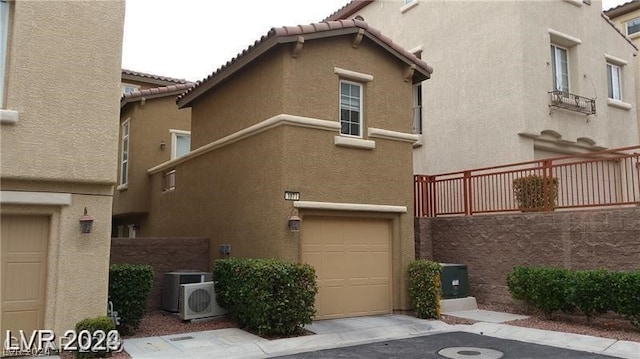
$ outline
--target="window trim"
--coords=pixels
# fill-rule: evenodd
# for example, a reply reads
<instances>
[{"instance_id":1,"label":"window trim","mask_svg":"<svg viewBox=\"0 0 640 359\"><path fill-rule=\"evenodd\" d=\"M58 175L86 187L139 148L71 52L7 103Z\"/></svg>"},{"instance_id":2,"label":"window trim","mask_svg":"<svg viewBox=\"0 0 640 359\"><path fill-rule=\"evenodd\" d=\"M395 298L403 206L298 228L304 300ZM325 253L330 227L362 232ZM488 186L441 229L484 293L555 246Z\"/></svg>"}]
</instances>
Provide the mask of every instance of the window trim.
<instances>
[{"instance_id":1,"label":"window trim","mask_svg":"<svg viewBox=\"0 0 640 359\"><path fill-rule=\"evenodd\" d=\"M607 89L608 99L622 102L622 77L621 79L622 70L621 66L618 65L611 62L607 61L606 65L607 73ZM618 73L617 74L617 81L614 81L614 72ZM611 83L608 81L611 77ZM617 88L617 94L615 93Z\"/></svg>"},{"instance_id":2,"label":"window trim","mask_svg":"<svg viewBox=\"0 0 640 359\"><path fill-rule=\"evenodd\" d=\"M625 21L625 34L628 36L636 36L639 32L640 34L640 30L636 31L632 33L629 33L629 25L628 25L630 22L638 20L640 23L640 17L636 17Z\"/></svg>"},{"instance_id":3,"label":"window trim","mask_svg":"<svg viewBox=\"0 0 640 359\"><path fill-rule=\"evenodd\" d=\"M0 0L0 52L2 55L0 58L0 109L5 109L6 104L5 101L5 88L6 70L8 59L8 49L9 35L8 37L9 29L9 22L11 9L11 5L8 1Z\"/></svg>"},{"instance_id":4,"label":"window trim","mask_svg":"<svg viewBox=\"0 0 640 359\"><path fill-rule=\"evenodd\" d=\"M131 130L130 125L130 118L129 118L122 122L120 130L121 137L120 144L119 178L118 190L126 189L128 185L128 177L130 172L130 168L129 164L130 160L130 134ZM125 152L125 139L126 141L126 149L127 159L125 160L124 156ZM123 170L126 166L126 175L123 175L124 171ZM126 135L124 133L125 126L127 128Z\"/></svg>"},{"instance_id":5,"label":"window trim","mask_svg":"<svg viewBox=\"0 0 640 359\"><path fill-rule=\"evenodd\" d=\"M571 90L571 75L570 53L568 48L564 47L552 42L550 45L554 54L554 55L551 59L552 83L553 90L568 92L572 91ZM558 83L557 79L558 71L556 51L558 49L564 50L566 55L567 71L567 78L566 91L561 88L557 87ZM556 59L556 61L553 60Z\"/></svg>"},{"instance_id":6,"label":"window trim","mask_svg":"<svg viewBox=\"0 0 640 359\"><path fill-rule=\"evenodd\" d=\"M349 137L358 138L363 138L363 122L364 118L363 113L363 103L364 87L362 83L347 80L343 79L340 79L339 84L339 96L338 117L340 125L340 135ZM342 108L342 83L358 86L359 90L359 111L358 115L359 127L359 134L355 135L342 133L342 118L341 114Z\"/></svg>"},{"instance_id":7,"label":"window trim","mask_svg":"<svg viewBox=\"0 0 640 359\"><path fill-rule=\"evenodd\" d=\"M171 159L174 159L178 157L183 157L181 156L186 155L186 153L180 156L177 156L177 139L179 136L183 136L188 135L189 137L189 142L191 139L191 132L189 131L182 130L170 129L171 139ZM190 153L191 149L189 149Z\"/></svg>"},{"instance_id":8,"label":"window trim","mask_svg":"<svg viewBox=\"0 0 640 359\"><path fill-rule=\"evenodd\" d=\"M403 3L402 7L400 8L400 12L403 14L409 10L413 8L418 5L419 1L420 0L408 0L410 1L404 0Z\"/></svg>"}]
</instances>

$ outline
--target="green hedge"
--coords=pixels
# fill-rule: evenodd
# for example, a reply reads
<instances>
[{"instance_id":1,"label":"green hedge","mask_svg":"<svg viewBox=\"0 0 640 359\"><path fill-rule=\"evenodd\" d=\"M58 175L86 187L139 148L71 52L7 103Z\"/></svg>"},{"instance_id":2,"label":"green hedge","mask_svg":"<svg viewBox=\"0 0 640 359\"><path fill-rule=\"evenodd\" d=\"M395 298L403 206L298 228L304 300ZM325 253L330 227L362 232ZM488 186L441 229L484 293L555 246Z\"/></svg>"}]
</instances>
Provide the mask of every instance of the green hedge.
<instances>
[{"instance_id":1,"label":"green hedge","mask_svg":"<svg viewBox=\"0 0 640 359\"><path fill-rule=\"evenodd\" d=\"M79 334L83 331L88 331L93 337L91 345L88 352L75 351L75 357L79 359L92 358L102 358L109 357L113 351L119 351L120 343L115 343L113 339L118 339L109 334L110 332L115 330L116 328L112 320L109 317L104 316L100 317L92 318L87 318L77 323L75 327L76 334ZM103 341L99 339L97 332L99 330L106 335ZM75 345L79 345L81 341L84 345L89 344L79 338ZM106 350L101 350L91 351L98 347L104 347Z\"/></svg>"},{"instance_id":2,"label":"green hedge","mask_svg":"<svg viewBox=\"0 0 640 359\"><path fill-rule=\"evenodd\" d=\"M216 284L216 298L219 305L229 310L231 315L243 327L260 335L290 335L296 333L302 324L310 324L315 313L315 297L318 292L315 271L310 265L293 263L271 259L261 259L229 258L216 261L213 271L213 277Z\"/></svg>"},{"instance_id":3,"label":"green hedge","mask_svg":"<svg viewBox=\"0 0 640 359\"><path fill-rule=\"evenodd\" d=\"M604 270L571 271L565 269L516 266L507 276L507 285L513 299L522 300L543 312L548 316L557 311L571 312L579 311L589 319L606 312L611 311L627 318L635 326L640 330L640 271L628 272L615 272Z\"/></svg>"},{"instance_id":4,"label":"green hedge","mask_svg":"<svg viewBox=\"0 0 640 359\"><path fill-rule=\"evenodd\" d=\"M439 318L440 314L440 275L441 267L439 263L432 262L428 260L422 259L410 263L408 269L409 291L409 297L417 317L426 319L433 318Z\"/></svg>"},{"instance_id":5,"label":"green hedge","mask_svg":"<svg viewBox=\"0 0 640 359\"><path fill-rule=\"evenodd\" d=\"M118 312L121 319L118 328L123 334L133 334L138 327L142 318L145 313L146 300L153 286L153 269L150 265L134 264L115 264L110 266L109 281L109 299L113 302L114 308Z\"/></svg>"}]
</instances>

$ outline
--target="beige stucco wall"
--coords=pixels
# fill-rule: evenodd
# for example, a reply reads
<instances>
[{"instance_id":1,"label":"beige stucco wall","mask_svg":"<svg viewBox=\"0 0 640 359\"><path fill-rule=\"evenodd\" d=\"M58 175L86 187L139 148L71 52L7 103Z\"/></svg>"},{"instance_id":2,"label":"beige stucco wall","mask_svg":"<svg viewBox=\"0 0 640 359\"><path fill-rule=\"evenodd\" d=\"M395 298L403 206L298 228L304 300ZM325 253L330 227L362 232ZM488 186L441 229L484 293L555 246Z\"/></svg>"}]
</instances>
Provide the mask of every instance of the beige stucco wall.
<instances>
[{"instance_id":1,"label":"beige stucco wall","mask_svg":"<svg viewBox=\"0 0 640 359\"><path fill-rule=\"evenodd\" d=\"M636 10L628 13L615 18L611 19L619 30L626 35L626 22L635 18L640 17L640 9ZM637 56L634 58L632 63L635 68L635 92L636 94L635 103L636 109L638 104L640 104L640 61ZM636 33L629 36L629 37L635 45L635 46L640 48L640 33ZM637 111L639 133L640 131L640 111Z\"/></svg>"},{"instance_id":2,"label":"beige stucco wall","mask_svg":"<svg viewBox=\"0 0 640 359\"><path fill-rule=\"evenodd\" d=\"M517 134L526 132L536 134L548 129L560 133L563 140L574 141L581 137L593 139L598 146L614 148L638 143L636 119L633 56L635 50L600 16L601 1L593 1L591 5L576 6L565 0L533 1L453 1L419 0L415 6L401 13L402 2L376 1L350 17L362 16L364 20L408 49L423 47L422 58L435 68L432 77L423 88L423 145L414 152L414 172L432 174L533 159L534 142ZM563 110L549 111L549 93L552 87L549 28L579 38L582 42L570 59L572 92L587 97L597 97L597 115L591 117ZM607 105L607 94L605 53L629 61L623 72L623 98L634 105L630 112ZM454 20L441 14L456 14Z\"/></svg>"},{"instance_id":3,"label":"beige stucco wall","mask_svg":"<svg viewBox=\"0 0 640 359\"><path fill-rule=\"evenodd\" d=\"M302 128L285 125L276 127L212 151L176 166L176 190L161 193L161 172L152 176L152 208L147 225L142 227L140 234L170 236L200 235L211 238L211 259L220 258L219 244L231 244L231 255L237 257L278 257L293 261L300 261L300 234L289 232L286 221L292 212L292 203L283 199L284 190L300 191L303 201L390 205L407 207L407 213L372 213L337 211L299 210L304 222L305 215L363 216L389 218L394 226L392 238L394 309L408 309L404 276L408 263L414 259L412 169L412 143L375 138L376 148L372 150L338 147L333 144L338 130ZM412 83L404 81L401 62L365 40L354 50L350 35L347 40L343 38L306 41L299 58L291 58L291 49L286 45L274 50L269 58L256 62L250 76L236 76L216 91L203 96L193 107L192 139L199 135L201 144L212 141L281 113L338 122L339 77L334 72L334 66L373 75L374 80L364 85L364 132L366 138L367 126L410 133ZM281 93L266 107L257 107L235 115L227 108L242 109L248 98L257 100L263 98L263 91ZM256 88L255 77L270 76L270 84L282 84L282 92ZM233 94L242 93L247 96L232 96L226 92Z\"/></svg>"},{"instance_id":4,"label":"beige stucco wall","mask_svg":"<svg viewBox=\"0 0 640 359\"><path fill-rule=\"evenodd\" d=\"M126 187L118 186L114 194L113 214L116 216L131 213L144 213L149 211L149 178L147 174L148 169L171 159L172 147L172 138L170 130L190 131L191 113L191 108L178 109L175 102L176 95L164 97L146 100L143 105L140 101L125 105L120 114L120 127L124 121L129 120L129 168L128 183ZM122 142L118 140L118 151L115 155L118 162L116 166L119 180L120 176L120 157ZM162 142L166 143L163 150L160 146Z\"/></svg>"},{"instance_id":5,"label":"beige stucco wall","mask_svg":"<svg viewBox=\"0 0 640 359\"><path fill-rule=\"evenodd\" d=\"M44 214L51 217L49 245L44 329L53 329L60 335L84 318L106 314L112 189L116 176L117 123L120 91L120 68L124 1L94 2L47 2L18 0L12 3L12 21L5 86L6 101L4 109L18 111L18 123L1 125L0 171L3 191L64 193L71 196L71 205L2 204L1 213ZM95 219L92 234L80 234L78 221L85 207ZM61 22L50 19L74 19Z\"/></svg>"}]
</instances>

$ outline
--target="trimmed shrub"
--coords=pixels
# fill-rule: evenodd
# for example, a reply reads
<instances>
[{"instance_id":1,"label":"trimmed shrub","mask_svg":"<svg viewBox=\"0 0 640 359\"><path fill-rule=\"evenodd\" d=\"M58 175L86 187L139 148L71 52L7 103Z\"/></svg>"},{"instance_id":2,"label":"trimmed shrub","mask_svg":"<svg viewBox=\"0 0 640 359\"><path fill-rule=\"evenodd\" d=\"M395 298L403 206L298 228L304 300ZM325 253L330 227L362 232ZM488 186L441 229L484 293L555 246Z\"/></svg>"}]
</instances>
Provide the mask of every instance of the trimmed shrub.
<instances>
[{"instance_id":1,"label":"trimmed shrub","mask_svg":"<svg viewBox=\"0 0 640 359\"><path fill-rule=\"evenodd\" d=\"M111 319L105 316L93 318L87 318L79 322L75 326L75 330L79 340L74 345L83 346L88 346L89 344L86 340L85 334L79 334L83 331L88 331L92 338L91 343L89 348L84 349L88 351L75 351L75 357L80 359L91 358L102 358L109 357L113 351L119 351L122 345L118 337L113 336L113 332L116 328ZM97 331L101 331L106 337L101 338ZM93 350L100 347L105 349L101 350L91 351ZM118 339L118 343L114 341Z\"/></svg>"},{"instance_id":2,"label":"trimmed shrub","mask_svg":"<svg viewBox=\"0 0 640 359\"><path fill-rule=\"evenodd\" d=\"M229 310L232 317L243 327L260 335L291 335L296 333L302 324L310 324L315 314L315 297L318 291L315 272L314 268L307 264L299 264L273 259L228 258L216 261L213 271L213 277L216 283L216 298L219 305Z\"/></svg>"},{"instance_id":3,"label":"trimmed shrub","mask_svg":"<svg viewBox=\"0 0 640 359\"><path fill-rule=\"evenodd\" d=\"M521 267L515 267L519 270L515 270L507 276L507 283L509 290L514 298L522 300L540 310L549 318L554 311L563 311L567 312L572 311L574 307L567 301L567 289L569 286L569 271L565 269L551 268L538 268L532 267L524 269Z\"/></svg>"},{"instance_id":4,"label":"trimmed shrub","mask_svg":"<svg viewBox=\"0 0 640 359\"><path fill-rule=\"evenodd\" d=\"M612 311L626 318L636 327L640 330L640 271L628 272L613 272L606 270L571 271L562 269L527 267L517 267L507 276L507 284L513 298L519 300L524 300L549 316L552 312L560 310L567 312L577 309L589 319L606 312Z\"/></svg>"},{"instance_id":5,"label":"trimmed shrub","mask_svg":"<svg viewBox=\"0 0 640 359\"><path fill-rule=\"evenodd\" d=\"M153 286L153 269L150 265L136 264L114 264L110 266L109 281L109 299L113 302L114 308L119 313L121 320L118 329L124 334L128 335L133 334L138 327L142 318L145 313L145 307L147 298Z\"/></svg>"},{"instance_id":6,"label":"trimmed shrub","mask_svg":"<svg viewBox=\"0 0 640 359\"><path fill-rule=\"evenodd\" d=\"M441 268L440 264L428 260L422 259L411 262L408 267L409 293L409 297L412 305L418 318L428 319L435 318L439 318L440 314L440 276Z\"/></svg>"},{"instance_id":7,"label":"trimmed shrub","mask_svg":"<svg viewBox=\"0 0 640 359\"><path fill-rule=\"evenodd\" d=\"M542 211L548 208L551 209L555 206L558 194L558 182L557 178L551 177L545 177L537 175L531 175L513 179L513 190L520 209L524 211Z\"/></svg>"},{"instance_id":8,"label":"trimmed shrub","mask_svg":"<svg viewBox=\"0 0 640 359\"><path fill-rule=\"evenodd\" d=\"M596 315L605 313L609 310L613 309L612 285L615 281L615 273L604 270L593 270L589 271L576 271L570 273L569 287L567 290L567 301L577 308L590 320Z\"/></svg>"},{"instance_id":9,"label":"trimmed shrub","mask_svg":"<svg viewBox=\"0 0 640 359\"><path fill-rule=\"evenodd\" d=\"M640 330L640 271L635 271L633 272L615 273L615 279L612 284L614 311L628 319L634 326Z\"/></svg>"}]
</instances>

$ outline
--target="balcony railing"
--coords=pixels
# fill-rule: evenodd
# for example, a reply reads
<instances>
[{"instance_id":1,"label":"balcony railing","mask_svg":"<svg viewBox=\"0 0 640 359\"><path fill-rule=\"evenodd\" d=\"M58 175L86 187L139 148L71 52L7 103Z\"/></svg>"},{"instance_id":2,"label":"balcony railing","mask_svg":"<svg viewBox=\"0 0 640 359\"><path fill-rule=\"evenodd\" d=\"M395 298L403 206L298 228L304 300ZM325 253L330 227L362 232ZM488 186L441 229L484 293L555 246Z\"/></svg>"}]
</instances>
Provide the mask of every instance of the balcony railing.
<instances>
[{"instance_id":1,"label":"balcony railing","mask_svg":"<svg viewBox=\"0 0 640 359\"><path fill-rule=\"evenodd\" d=\"M549 91L550 97L550 107L555 107L578 112L590 115L596 114L596 108L595 99L585 97L558 90Z\"/></svg>"},{"instance_id":2,"label":"balcony railing","mask_svg":"<svg viewBox=\"0 0 640 359\"><path fill-rule=\"evenodd\" d=\"M414 184L414 207L416 217L430 217L452 215L471 215L475 214L526 211L551 211L557 209L636 205L640 205L640 146L635 146L606 151L505 165L430 176L416 174ZM518 199L514 189L514 179L535 176L543 187L538 193L542 198L538 202L539 208L526 207Z\"/></svg>"}]
</instances>

